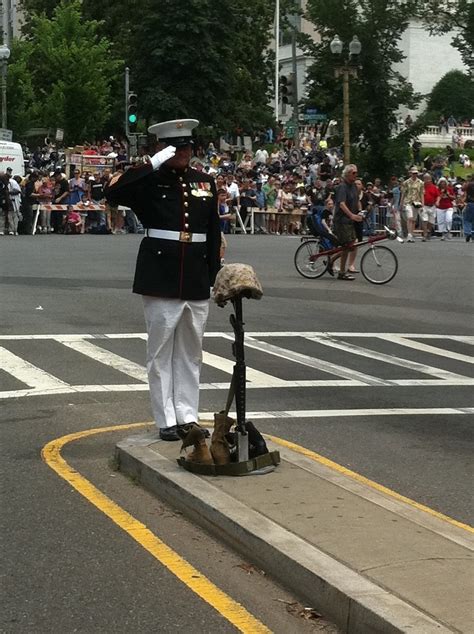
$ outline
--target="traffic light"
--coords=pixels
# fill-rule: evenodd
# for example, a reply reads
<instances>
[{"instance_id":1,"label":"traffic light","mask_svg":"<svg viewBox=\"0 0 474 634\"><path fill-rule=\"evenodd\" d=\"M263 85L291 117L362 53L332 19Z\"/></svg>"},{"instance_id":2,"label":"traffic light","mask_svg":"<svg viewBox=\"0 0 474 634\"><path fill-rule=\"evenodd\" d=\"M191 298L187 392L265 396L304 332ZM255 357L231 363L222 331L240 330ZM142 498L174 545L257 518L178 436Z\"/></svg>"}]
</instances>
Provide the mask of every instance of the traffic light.
<instances>
[{"instance_id":1,"label":"traffic light","mask_svg":"<svg viewBox=\"0 0 474 634\"><path fill-rule=\"evenodd\" d=\"M287 75L280 75L280 91L283 104L292 104L295 93L295 77L293 73Z\"/></svg>"},{"instance_id":2,"label":"traffic light","mask_svg":"<svg viewBox=\"0 0 474 634\"><path fill-rule=\"evenodd\" d=\"M133 134L136 130L138 118L137 111L138 110L137 105L137 94L134 92L129 92L127 96L127 113L128 131Z\"/></svg>"}]
</instances>

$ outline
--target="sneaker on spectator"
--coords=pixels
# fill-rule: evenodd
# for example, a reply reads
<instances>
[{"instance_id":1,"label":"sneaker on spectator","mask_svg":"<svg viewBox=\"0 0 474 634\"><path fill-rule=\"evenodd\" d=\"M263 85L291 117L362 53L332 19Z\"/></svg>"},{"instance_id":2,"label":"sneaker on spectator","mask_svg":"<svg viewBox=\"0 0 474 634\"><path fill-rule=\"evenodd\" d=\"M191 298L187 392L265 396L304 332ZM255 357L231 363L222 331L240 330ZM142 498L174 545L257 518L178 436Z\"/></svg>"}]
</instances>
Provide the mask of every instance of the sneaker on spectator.
<instances>
[{"instance_id":1,"label":"sneaker on spectator","mask_svg":"<svg viewBox=\"0 0 474 634\"><path fill-rule=\"evenodd\" d=\"M409 243L413 243L415 242L414 238L412 234L408 234L407 241Z\"/></svg>"}]
</instances>

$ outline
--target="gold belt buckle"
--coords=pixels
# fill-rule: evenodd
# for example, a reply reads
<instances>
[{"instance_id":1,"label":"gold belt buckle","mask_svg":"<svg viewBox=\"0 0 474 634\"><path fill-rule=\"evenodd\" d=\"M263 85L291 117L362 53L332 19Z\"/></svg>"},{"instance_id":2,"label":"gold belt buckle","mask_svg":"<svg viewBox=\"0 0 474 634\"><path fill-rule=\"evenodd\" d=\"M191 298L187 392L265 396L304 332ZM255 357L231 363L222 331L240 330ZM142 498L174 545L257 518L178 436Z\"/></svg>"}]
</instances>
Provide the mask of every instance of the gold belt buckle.
<instances>
[{"instance_id":1,"label":"gold belt buckle","mask_svg":"<svg viewBox=\"0 0 474 634\"><path fill-rule=\"evenodd\" d=\"M180 242L184 242L188 243L192 242L192 232L182 231L180 233L179 240Z\"/></svg>"}]
</instances>

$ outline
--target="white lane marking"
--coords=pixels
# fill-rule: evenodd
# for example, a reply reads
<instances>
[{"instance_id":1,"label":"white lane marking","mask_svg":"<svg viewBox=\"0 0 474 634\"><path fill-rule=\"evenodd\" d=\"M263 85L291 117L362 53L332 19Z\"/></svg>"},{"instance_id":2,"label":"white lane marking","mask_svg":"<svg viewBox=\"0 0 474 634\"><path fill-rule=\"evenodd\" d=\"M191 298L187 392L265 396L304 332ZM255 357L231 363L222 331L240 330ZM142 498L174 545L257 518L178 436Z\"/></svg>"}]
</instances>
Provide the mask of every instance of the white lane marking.
<instances>
[{"instance_id":1,"label":"white lane marking","mask_svg":"<svg viewBox=\"0 0 474 634\"><path fill-rule=\"evenodd\" d=\"M426 334L414 333L359 332L305 331L275 331L271 332L249 332L245 334L256 338L261 337L308 337L312 336L351 337L357 337L364 338L401 336L406 339L437 339L446 337L452 340L457 341L471 345L474 345L474 336L458 335L445 335L441 333ZM147 334L143 333L114 333L104 334L100 333L94 334L90 333L74 334L48 334L26 335L0 335L0 340L10 340L51 339L59 341L67 340L72 341L80 339L126 339L130 338L147 339ZM216 338L233 336L231 332L214 332L205 332L204 337Z\"/></svg>"},{"instance_id":2,"label":"white lane marking","mask_svg":"<svg viewBox=\"0 0 474 634\"><path fill-rule=\"evenodd\" d=\"M420 351L464 362L465 363L474 364L474 357L458 353L438 347L426 344L397 335L392 335L389 337L383 337L379 336L378 338L395 343L399 345Z\"/></svg>"},{"instance_id":3,"label":"white lane marking","mask_svg":"<svg viewBox=\"0 0 474 634\"><path fill-rule=\"evenodd\" d=\"M247 412L246 417L250 419L305 418L351 417L356 417L420 415L459 415L474 414L474 407L472 408L400 408L378 409L361 409L299 410L277 411L263 411ZM206 420L206 414L203 413L198 416L202 421ZM230 412L231 416L235 417L235 412Z\"/></svg>"},{"instance_id":4,"label":"white lane marking","mask_svg":"<svg viewBox=\"0 0 474 634\"><path fill-rule=\"evenodd\" d=\"M16 398L28 396L38 396L60 394L74 393L142 391L148 390L148 384L142 384L70 385L61 383L59 387L33 388L10 391L0 391L0 400L8 398ZM284 388L311 388L322 387L326 389L334 387L369 387L366 382L351 380L303 380L299 381L287 381ZM442 388L449 386L474 386L474 379L467 378L460 380L451 380L447 381L434 379L420 380L399 380L393 381L386 387L417 387L436 386ZM229 390L229 382L216 382L214 383L203 383L199 386L201 391L218 390ZM255 384L248 381L246 388L250 390L257 389L270 389L275 388L275 384Z\"/></svg>"},{"instance_id":5,"label":"white lane marking","mask_svg":"<svg viewBox=\"0 0 474 634\"><path fill-rule=\"evenodd\" d=\"M17 398L33 396L47 396L63 394L84 393L98 392L96 393L111 392L146 391L149 389L147 384L112 384L108 385L67 385L60 387L47 389L25 389L21 390L0 392L0 399L13 398Z\"/></svg>"},{"instance_id":6,"label":"white lane marking","mask_svg":"<svg viewBox=\"0 0 474 634\"><path fill-rule=\"evenodd\" d=\"M294 331L270 332L246 332L246 335L254 337L294 337L319 336L328 336L345 338L350 337L372 338L375 337L389 337L393 335L398 335L405 338L428 339L437 339L445 337L457 341L474 345L474 336L458 335L448 335L437 333L427 334L411 333L363 332L356 332L308 331L309 332L302 331L300 332ZM205 336L221 336L227 333L209 333Z\"/></svg>"},{"instance_id":7,"label":"white lane marking","mask_svg":"<svg viewBox=\"0 0 474 634\"><path fill-rule=\"evenodd\" d=\"M37 367L6 349L0 346L0 365L1 369L8 373L23 383L35 389L46 390L68 386L65 382L45 371Z\"/></svg>"},{"instance_id":8,"label":"white lane marking","mask_svg":"<svg viewBox=\"0 0 474 634\"><path fill-rule=\"evenodd\" d=\"M64 384L60 387L54 387L42 389L23 389L8 391L0 391L0 399L25 397L28 396L37 396L72 393L107 392L144 391L148 390L148 385L142 384L119 384L97 385L72 385ZM366 384L358 381L335 380L323 381L308 381L292 382L288 381L286 387L366 387ZM216 382L214 383L204 383L200 384L200 391L211 390L229 390L229 382ZM275 387L272 385L266 385L247 383L247 389L261 389Z\"/></svg>"},{"instance_id":9,"label":"white lane marking","mask_svg":"<svg viewBox=\"0 0 474 634\"><path fill-rule=\"evenodd\" d=\"M460 342L472 345L474 345L474 337L470 337L466 336L467 337L459 336L457 337L448 337L457 341L461 341ZM438 338L440 337L439 335Z\"/></svg>"},{"instance_id":10,"label":"white lane marking","mask_svg":"<svg viewBox=\"0 0 474 634\"><path fill-rule=\"evenodd\" d=\"M25 335L0 335L0 340L55 340L60 342L65 341L73 341L87 339L120 339L137 338L141 339L146 338L146 333L127 333L105 334L96 334L85 333L81 334L47 334Z\"/></svg>"},{"instance_id":11,"label":"white lane marking","mask_svg":"<svg viewBox=\"0 0 474 634\"><path fill-rule=\"evenodd\" d=\"M387 380L382 379L353 370L344 367L325 360L321 360L296 352L255 339L251 336L247 335L245 343L246 347L251 348L300 364L321 370L327 373L348 379L355 379L367 385L380 385L387 386L393 383Z\"/></svg>"},{"instance_id":12,"label":"white lane marking","mask_svg":"<svg viewBox=\"0 0 474 634\"><path fill-rule=\"evenodd\" d=\"M341 350L356 355L380 361L437 377L439 379L456 379L465 378L464 376L441 369L380 352L342 341L336 341L331 338L314 335L314 336L304 338L326 346ZM398 343L398 337L393 337L385 339ZM430 346L425 347L430 348Z\"/></svg>"},{"instance_id":13,"label":"white lane marking","mask_svg":"<svg viewBox=\"0 0 474 634\"><path fill-rule=\"evenodd\" d=\"M147 382L147 376L146 369L142 366L116 354L102 348L82 339L74 340L66 340L62 339L60 343L65 346L82 354L104 365L112 368L118 371L142 382Z\"/></svg>"},{"instance_id":14,"label":"white lane marking","mask_svg":"<svg viewBox=\"0 0 474 634\"><path fill-rule=\"evenodd\" d=\"M290 382L254 369L250 367L246 367L246 375L247 381L251 383L253 387L287 387ZM232 376L235 363L235 361L210 353L203 351L203 363L222 371Z\"/></svg>"}]
</instances>

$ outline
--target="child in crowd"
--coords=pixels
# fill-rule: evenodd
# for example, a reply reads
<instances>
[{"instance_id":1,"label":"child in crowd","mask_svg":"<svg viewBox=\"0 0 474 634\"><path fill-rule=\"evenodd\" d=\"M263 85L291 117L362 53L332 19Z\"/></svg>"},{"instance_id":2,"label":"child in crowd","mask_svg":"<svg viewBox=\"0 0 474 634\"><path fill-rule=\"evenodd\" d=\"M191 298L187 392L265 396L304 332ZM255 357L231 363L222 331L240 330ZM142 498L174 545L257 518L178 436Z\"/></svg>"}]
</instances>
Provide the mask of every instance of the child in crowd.
<instances>
[{"instance_id":1,"label":"child in crowd","mask_svg":"<svg viewBox=\"0 0 474 634\"><path fill-rule=\"evenodd\" d=\"M225 240L224 232L228 232L232 215L229 210L227 202L228 194L226 189L222 188L218 190L218 207L221 224L221 245L220 252L221 264L224 264L225 258L225 252L227 245L226 238Z\"/></svg>"},{"instance_id":2,"label":"child in crowd","mask_svg":"<svg viewBox=\"0 0 474 634\"><path fill-rule=\"evenodd\" d=\"M65 223L64 234L79 234L83 232L83 221L80 213L72 208L72 206L68 206L67 214L65 219Z\"/></svg>"}]
</instances>

